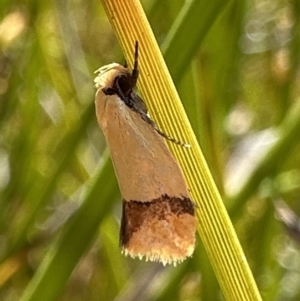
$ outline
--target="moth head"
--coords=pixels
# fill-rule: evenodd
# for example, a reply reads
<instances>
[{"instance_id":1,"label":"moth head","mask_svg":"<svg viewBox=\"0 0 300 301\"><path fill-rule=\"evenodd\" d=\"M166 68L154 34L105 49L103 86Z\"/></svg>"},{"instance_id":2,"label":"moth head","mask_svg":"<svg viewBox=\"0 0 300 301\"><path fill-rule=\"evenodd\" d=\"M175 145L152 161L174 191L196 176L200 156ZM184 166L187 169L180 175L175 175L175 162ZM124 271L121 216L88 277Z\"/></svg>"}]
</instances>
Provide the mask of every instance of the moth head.
<instances>
[{"instance_id":1,"label":"moth head","mask_svg":"<svg viewBox=\"0 0 300 301\"><path fill-rule=\"evenodd\" d=\"M123 85L126 91L127 85L127 81L130 86L131 79L131 75L128 69L128 68L125 67L117 63L112 63L102 67L94 72L99 74L97 76L94 80L97 90L101 89L114 88L117 82L122 87Z\"/></svg>"},{"instance_id":2,"label":"moth head","mask_svg":"<svg viewBox=\"0 0 300 301\"><path fill-rule=\"evenodd\" d=\"M99 74L94 81L97 89L105 89L108 94L117 94L121 97L127 97L135 87L136 85L139 73L138 64L138 41L136 41L135 46L135 50L133 66L131 74L125 62L124 66L116 63L112 63L104 66L94 72Z\"/></svg>"}]
</instances>

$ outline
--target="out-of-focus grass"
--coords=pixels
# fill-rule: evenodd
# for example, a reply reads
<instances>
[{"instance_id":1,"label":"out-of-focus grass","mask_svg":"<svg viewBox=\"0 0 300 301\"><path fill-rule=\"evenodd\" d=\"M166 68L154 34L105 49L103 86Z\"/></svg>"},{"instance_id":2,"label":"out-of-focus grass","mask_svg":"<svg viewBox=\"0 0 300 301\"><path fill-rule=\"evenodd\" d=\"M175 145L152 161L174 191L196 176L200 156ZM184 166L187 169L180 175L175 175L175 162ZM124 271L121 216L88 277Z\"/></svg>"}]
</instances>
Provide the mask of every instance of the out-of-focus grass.
<instances>
[{"instance_id":1,"label":"out-of-focus grass","mask_svg":"<svg viewBox=\"0 0 300 301\"><path fill-rule=\"evenodd\" d=\"M106 161L104 139L96 123L93 107L94 96L93 71L100 66L112 61L124 62L122 54L99 1L56 1L2 1L0 5L0 249L0 300L19 300L49 248L55 255L57 242L71 232L69 239L79 249L62 251L60 268L56 275L64 275L78 260L78 265L68 283L61 282L62 293L56 300L221 300L220 291L205 257L199 243L196 250L196 256L177 268L170 267L163 269L159 266L126 258L118 252L118 226L120 214L119 194L113 172ZM267 147L280 142L287 130L283 123L299 100L299 5L297 0L288 2L280 0L251 2L232 1L213 17L205 37L197 43L183 43L193 36L191 30L182 33L177 45L169 49L171 57L176 57L187 44L195 48L185 60L185 72L174 73L177 86L185 107L218 186L225 197L236 201L240 190L247 186L247 192L239 202L234 220L238 234L256 277L257 282L265 300L299 300L299 251L276 220L270 198L280 194L295 211L299 213L299 139L296 131L280 157L268 162L268 172L262 172L258 181L247 182L256 168L262 165ZM162 45L184 2L144 1L149 20ZM91 233L90 240L81 238L80 234L87 225L77 226L76 220L86 204L91 183L101 177L101 172L107 173L98 185L100 199L95 198L89 210L97 212L107 207L99 219L99 233ZM45 292L50 291L54 279L45 283ZM85 247L87 251L80 260L76 257ZM202 15L208 15L204 7L203 12L194 18L204 19Z\"/></svg>"}]
</instances>

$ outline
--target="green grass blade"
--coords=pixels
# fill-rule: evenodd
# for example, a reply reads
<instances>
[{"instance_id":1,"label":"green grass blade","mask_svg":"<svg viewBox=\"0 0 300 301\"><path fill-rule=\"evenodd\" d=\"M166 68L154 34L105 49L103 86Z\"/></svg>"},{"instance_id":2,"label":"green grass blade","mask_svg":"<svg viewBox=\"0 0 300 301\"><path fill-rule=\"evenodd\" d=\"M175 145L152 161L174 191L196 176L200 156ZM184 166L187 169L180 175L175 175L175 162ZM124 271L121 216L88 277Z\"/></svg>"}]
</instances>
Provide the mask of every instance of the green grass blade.
<instances>
[{"instance_id":1,"label":"green grass blade","mask_svg":"<svg viewBox=\"0 0 300 301\"><path fill-rule=\"evenodd\" d=\"M63 289L71 273L83 254L91 244L97 232L99 224L104 217L111 209L118 190L111 162L106 156L103 167L101 166L91 184L89 184L90 188L86 194L83 204L64 230L59 238L51 247L34 277L25 291L20 301L55 301Z\"/></svg>"},{"instance_id":2,"label":"green grass blade","mask_svg":"<svg viewBox=\"0 0 300 301\"><path fill-rule=\"evenodd\" d=\"M223 0L211 1L207 0L203 1L193 0L187 2L181 11L168 34L162 45L162 51L170 72L175 83L178 82L189 66L192 58L194 57L206 35L226 6L230 2Z\"/></svg>"}]
</instances>

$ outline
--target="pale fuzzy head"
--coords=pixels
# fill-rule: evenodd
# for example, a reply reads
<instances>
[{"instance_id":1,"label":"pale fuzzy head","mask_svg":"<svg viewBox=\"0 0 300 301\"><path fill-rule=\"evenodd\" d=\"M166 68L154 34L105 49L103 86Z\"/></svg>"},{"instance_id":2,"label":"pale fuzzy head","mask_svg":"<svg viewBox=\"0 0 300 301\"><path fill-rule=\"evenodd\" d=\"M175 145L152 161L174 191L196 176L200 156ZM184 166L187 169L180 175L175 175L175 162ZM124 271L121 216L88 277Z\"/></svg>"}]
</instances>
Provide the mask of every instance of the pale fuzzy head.
<instances>
[{"instance_id":1,"label":"pale fuzzy head","mask_svg":"<svg viewBox=\"0 0 300 301\"><path fill-rule=\"evenodd\" d=\"M96 70L94 73L98 73L97 77L94 80L97 90L105 88L113 87L113 83L116 76L122 74L130 74L128 69L121 65L117 63L112 63L107 65L106 65Z\"/></svg>"}]
</instances>

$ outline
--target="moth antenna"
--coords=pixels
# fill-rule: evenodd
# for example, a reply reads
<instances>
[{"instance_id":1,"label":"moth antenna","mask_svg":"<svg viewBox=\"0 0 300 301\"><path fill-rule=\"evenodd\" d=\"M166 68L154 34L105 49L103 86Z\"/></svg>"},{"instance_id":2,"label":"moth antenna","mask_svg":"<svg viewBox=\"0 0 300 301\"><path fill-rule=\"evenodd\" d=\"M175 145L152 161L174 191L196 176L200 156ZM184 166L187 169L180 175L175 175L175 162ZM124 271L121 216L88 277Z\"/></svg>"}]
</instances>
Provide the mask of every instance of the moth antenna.
<instances>
[{"instance_id":1,"label":"moth antenna","mask_svg":"<svg viewBox=\"0 0 300 301\"><path fill-rule=\"evenodd\" d=\"M135 87L136 85L139 74L138 63L138 51L139 45L137 40L135 43L135 48L134 63L132 73L131 75L132 87Z\"/></svg>"},{"instance_id":2,"label":"moth antenna","mask_svg":"<svg viewBox=\"0 0 300 301\"><path fill-rule=\"evenodd\" d=\"M155 130L158 131L156 132L166 139L174 143L183 147L190 148L191 146L190 144L182 142L176 139L169 136L160 130L156 127L155 126Z\"/></svg>"},{"instance_id":3,"label":"moth antenna","mask_svg":"<svg viewBox=\"0 0 300 301\"><path fill-rule=\"evenodd\" d=\"M139 113L143 120L150 124L157 133L166 139L174 143L183 147L190 148L191 146L190 144L186 143L184 143L176 139L171 137L160 130L154 121L150 118L146 112L138 108L133 109L138 113Z\"/></svg>"}]
</instances>

